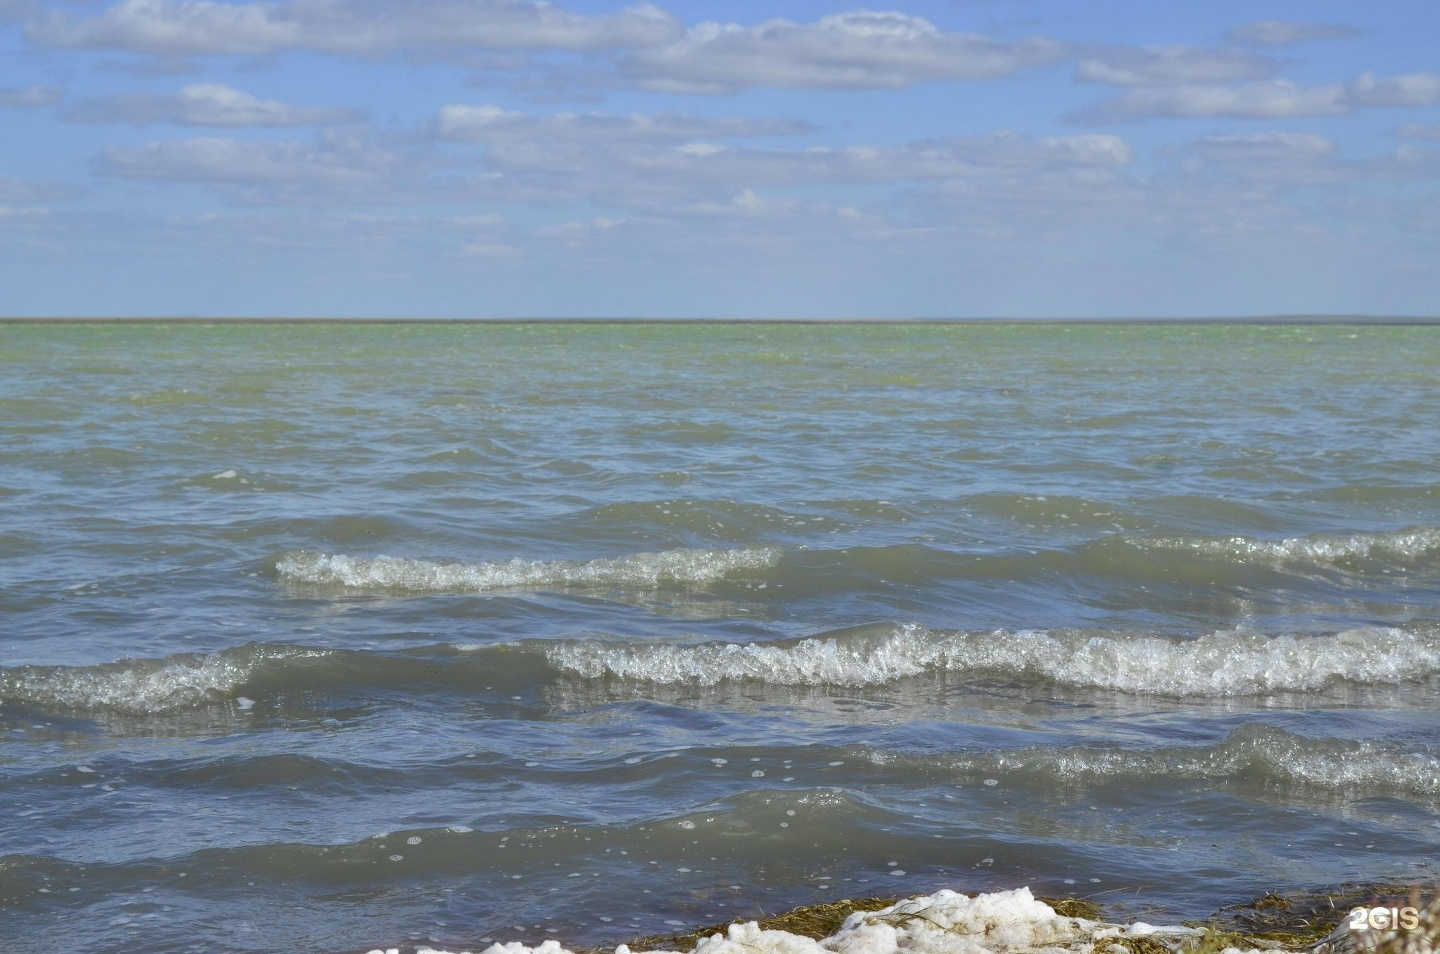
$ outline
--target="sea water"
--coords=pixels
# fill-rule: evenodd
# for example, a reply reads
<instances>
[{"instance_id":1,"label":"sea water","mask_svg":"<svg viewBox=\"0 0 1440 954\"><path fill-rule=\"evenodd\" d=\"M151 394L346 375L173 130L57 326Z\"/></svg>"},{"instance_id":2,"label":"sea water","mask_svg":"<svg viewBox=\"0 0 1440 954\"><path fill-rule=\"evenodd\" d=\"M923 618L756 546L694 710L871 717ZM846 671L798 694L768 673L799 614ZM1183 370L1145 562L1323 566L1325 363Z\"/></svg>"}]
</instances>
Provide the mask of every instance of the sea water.
<instances>
[{"instance_id":1,"label":"sea water","mask_svg":"<svg viewBox=\"0 0 1440 954\"><path fill-rule=\"evenodd\" d=\"M0 325L0 951L347 952L546 941L590 946L842 897L1018 890L1093 897L1152 921L1194 917L1270 891L1362 880L1432 879L1440 830L1440 328L1327 325L91 324Z\"/></svg>"}]
</instances>

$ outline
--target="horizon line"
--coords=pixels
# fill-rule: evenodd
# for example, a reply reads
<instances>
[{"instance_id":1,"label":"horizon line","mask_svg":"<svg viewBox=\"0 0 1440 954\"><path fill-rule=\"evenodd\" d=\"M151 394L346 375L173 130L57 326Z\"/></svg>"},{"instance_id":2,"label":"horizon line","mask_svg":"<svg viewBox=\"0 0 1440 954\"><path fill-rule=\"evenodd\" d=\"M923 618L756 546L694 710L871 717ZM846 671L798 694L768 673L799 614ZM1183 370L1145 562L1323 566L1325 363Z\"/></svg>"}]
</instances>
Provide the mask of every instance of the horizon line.
<instances>
[{"instance_id":1,"label":"horizon line","mask_svg":"<svg viewBox=\"0 0 1440 954\"><path fill-rule=\"evenodd\" d=\"M149 316L0 316L0 324L405 324L421 325L456 324L474 325L499 324L752 325L992 325L1015 324L1038 325L1213 325L1232 324L1259 325L1329 325L1420 326L1440 324L1440 316L1338 314L1287 314L1192 317L1027 317L780 318L734 317L713 318L693 317L559 317L409 317L341 316L319 317L281 316L211 316L189 315Z\"/></svg>"}]
</instances>

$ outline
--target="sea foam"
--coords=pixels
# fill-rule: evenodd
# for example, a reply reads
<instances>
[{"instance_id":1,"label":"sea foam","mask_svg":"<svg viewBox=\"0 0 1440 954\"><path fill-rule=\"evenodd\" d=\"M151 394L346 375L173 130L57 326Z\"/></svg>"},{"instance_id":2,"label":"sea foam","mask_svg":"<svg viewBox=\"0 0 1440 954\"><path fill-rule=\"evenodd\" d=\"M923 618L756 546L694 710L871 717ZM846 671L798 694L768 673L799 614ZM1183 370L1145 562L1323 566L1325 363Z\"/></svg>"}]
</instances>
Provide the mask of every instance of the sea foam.
<instances>
[{"instance_id":1,"label":"sea foam","mask_svg":"<svg viewBox=\"0 0 1440 954\"><path fill-rule=\"evenodd\" d=\"M723 550L682 549L584 561L507 561L468 563L446 563L382 556L363 558L301 551L282 555L275 564L280 578L291 583L342 586L352 589L394 592L481 592L503 590L615 587L632 588L711 584L734 574L771 567L779 560L780 552L769 547Z\"/></svg>"},{"instance_id":2,"label":"sea foam","mask_svg":"<svg viewBox=\"0 0 1440 954\"><path fill-rule=\"evenodd\" d=\"M1263 564L1307 564L1319 567L1330 567L1350 561L1367 559L1388 562L1412 561L1440 550L1440 527L1418 527L1399 531L1379 533L1327 534L1271 540L1238 536L1220 538L1204 537L1127 537L1128 542L1142 549L1185 551L1244 563Z\"/></svg>"},{"instance_id":3,"label":"sea foam","mask_svg":"<svg viewBox=\"0 0 1440 954\"><path fill-rule=\"evenodd\" d=\"M111 710L137 714L158 713L188 708L225 698L252 678L258 668L267 661L319 655L319 651L285 647L246 646L207 654L185 654L158 659L130 659L90 666L24 666L0 670L0 697L50 707Z\"/></svg>"},{"instance_id":4,"label":"sea foam","mask_svg":"<svg viewBox=\"0 0 1440 954\"><path fill-rule=\"evenodd\" d=\"M1086 954L1110 942L1137 936L1172 943L1203 933L1194 928L1158 927L1142 923L1121 925L1059 915L1053 908L1033 896L1028 887L1014 890L969 896L948 890L902 901L875 912L852 912L835 935L819 941L785 931L763 929L754 921L730 925L727 930L704 939L693 949L694 954L937 954L1060 954L1065 951ZM495 944L485 949L483 954L570 954L553 939L533 948L518 942ZM421 948L417 954L446 954L430 948ZM615 954L631 954L628 945L619 945ZM378 949L370 954L392 954Z\"/></svg>"},{"instance_id":5,"label":"sea foam","mask_svg":"<svg viewBox=\"0 0 1440 954\"><path fill-rule=\"evenodd\" d=\"M586 641L563 643L546 651L552 667L588 678L615 677L653 682L713 685L726 680L751 680L780 685L872 686L933 672L1035 678L1066 686L1172 696L1234 696L1290 691L1312 691L1340 681L1381 684L1421 678L1440 672L1440 639L1395 628L1362 628L1325 636L1268 636L1246 631L1226 631L1187 640L1123 634L1096 635L1074 631L943 632L907 624L880 638L851 634L803 639L790 644L716 643L689 646Z\"/></svg>"}]
</instances>

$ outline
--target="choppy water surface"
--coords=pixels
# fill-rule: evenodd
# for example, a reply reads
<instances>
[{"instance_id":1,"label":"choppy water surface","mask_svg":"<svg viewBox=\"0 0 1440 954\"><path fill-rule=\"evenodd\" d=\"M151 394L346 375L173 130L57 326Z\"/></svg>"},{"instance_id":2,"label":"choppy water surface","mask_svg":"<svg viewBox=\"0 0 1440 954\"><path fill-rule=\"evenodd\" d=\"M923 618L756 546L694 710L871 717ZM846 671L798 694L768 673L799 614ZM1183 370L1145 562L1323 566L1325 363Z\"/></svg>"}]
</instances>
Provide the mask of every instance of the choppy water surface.
<instances>
[{"instance_id":1,"label":"choppy water surface","mask_svg":"<svg viewBox=\"0 0 1440 954\"><path fill-rule=\"evenodd\" d=\"M601 942L843 895L1032 887L1039 894L1085 893L1189 917L1275 887L1425 876L1440 850L1440 328L1031 326L104 325L0 326L0 950L351 952L428 943L460 949L498 940Z\"/></svg>"}]
</instances>

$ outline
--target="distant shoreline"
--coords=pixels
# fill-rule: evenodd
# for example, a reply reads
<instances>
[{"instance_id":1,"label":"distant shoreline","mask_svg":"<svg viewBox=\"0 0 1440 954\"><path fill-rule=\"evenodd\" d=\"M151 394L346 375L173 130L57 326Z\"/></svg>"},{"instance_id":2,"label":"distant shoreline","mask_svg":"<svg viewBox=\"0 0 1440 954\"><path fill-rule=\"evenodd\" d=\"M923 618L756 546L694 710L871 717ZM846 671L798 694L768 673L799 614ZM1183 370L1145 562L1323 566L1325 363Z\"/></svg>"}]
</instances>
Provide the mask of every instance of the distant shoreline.
<instances>
[{"instance_id":1,"label":"distant shoreline","mask_svg":"<svg viewBox=\"0 0 1440 954\"><path fill-rule=\"evenodd\" d=\"M732 318L614 318L592 317L490 318L309 317L218 317L186 316L144 317L124 316L0 317L0 325L35 324L208 324L287 325L306 324L345 325L737 325L795 326L820 325L892 326L907 325L1087 325L1198 326L1223 325L1276 326L1440 326L1440 316L1291 315L1192 318Z\"/></svg>"}]
</instances>

